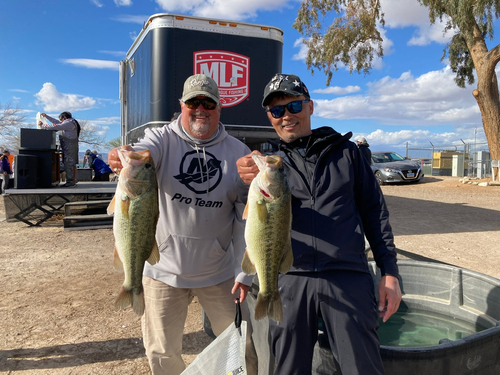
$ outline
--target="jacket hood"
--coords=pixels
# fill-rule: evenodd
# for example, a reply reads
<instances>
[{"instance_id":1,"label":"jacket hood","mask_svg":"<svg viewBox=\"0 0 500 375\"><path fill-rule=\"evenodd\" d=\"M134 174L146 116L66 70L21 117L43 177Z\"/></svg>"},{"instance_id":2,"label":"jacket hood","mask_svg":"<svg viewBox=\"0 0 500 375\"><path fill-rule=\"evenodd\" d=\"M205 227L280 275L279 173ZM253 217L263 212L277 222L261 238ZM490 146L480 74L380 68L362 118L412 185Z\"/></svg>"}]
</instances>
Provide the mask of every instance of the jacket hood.
<instances>
[{"instance_id":1,"label":"jacket hood","mask_svg":"<svg viewBox=\"0 0 500 375\"><path fill-rule=\"evenodd\" d=\"M309 150L315 149L318 147L324 147L328 144L329 145L338 145L352 137L352 132L349 132L343 135L334 130L333 128L327 126L318 128L312 130ZM302 138L309 138L307 137L303 137L288 143L281 140L273 140L268 142L273 146L273 150L289 149L293 149L300 142Z\"/></svg>"}]
</instances>

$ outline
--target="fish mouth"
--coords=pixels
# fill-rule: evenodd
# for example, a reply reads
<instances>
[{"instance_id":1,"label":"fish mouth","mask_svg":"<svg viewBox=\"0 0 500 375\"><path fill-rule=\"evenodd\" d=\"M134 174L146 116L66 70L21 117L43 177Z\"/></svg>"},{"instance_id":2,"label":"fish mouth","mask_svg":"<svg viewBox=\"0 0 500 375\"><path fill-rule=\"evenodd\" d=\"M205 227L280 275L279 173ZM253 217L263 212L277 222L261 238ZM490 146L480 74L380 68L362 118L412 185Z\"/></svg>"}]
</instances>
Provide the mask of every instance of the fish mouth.
<instances>
[{"instance_id":1,"label":"fish mouth","mask_svg":"<svg viewBox=\"0 0 500 375\"><path fill-rule=\"evenodd\" d=\"M124 162L133 166L140 166L145 163L150 159L150 152L149 150L137 151L132 151L120 149L118 149L118 153L121 160L122 158L122 163L125 163Z\"/></svg>"},{"instance_id":2,"label":"fish mouth","mask_svg":"<svg viewBox=\"0 0 500 375\"><path fill-rule=\"evenodd\" d=\"M264 171L266 168L275 169L281 168L282 164L280 155L270 155L264 156L256 154L252 154L252 157L259 169L259 171Z\"/></svg>"},{"instance_id":3,"label":"fish mouth","mask_svg":"<svg viewBox=\"0 0 500 375\"><path fill-rule=\"evenodd\" d=\"M272 184L272 178L270 174L274 171L281 168L282 164L281 157L277 155L270 155L264 156L256 154L253 154L252 157L257 165L260 172L257 178L257 185L260 192L267 200L274 200L275 196L274 195L269 188Z\"/></svg>"}]
</instances>

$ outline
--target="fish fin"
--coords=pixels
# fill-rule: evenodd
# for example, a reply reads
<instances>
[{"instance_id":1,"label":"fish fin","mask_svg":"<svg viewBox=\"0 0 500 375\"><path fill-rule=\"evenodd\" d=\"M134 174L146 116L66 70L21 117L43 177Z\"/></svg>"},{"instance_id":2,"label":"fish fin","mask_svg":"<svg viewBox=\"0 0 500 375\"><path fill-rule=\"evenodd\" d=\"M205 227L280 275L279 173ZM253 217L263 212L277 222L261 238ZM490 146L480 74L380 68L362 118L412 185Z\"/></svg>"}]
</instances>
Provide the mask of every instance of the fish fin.
<instances>
[{"instance_id":1,"label":"fish fin","mask_svg":"<svg viewBox=\"0 0 500 375\"><path fill-rule=\"evenodd\" d=\"M279 271L280 273L285 274L292 267L294 259L293 257L293 253L291 243L291 241L288 241L284 247L284 253L280 264Z\"/></svg>"},{"instance_id":2,"label":"fish fin","mask_svg":"<svg viewBox=\"0 0 500 375\"><path fill-rule=\"evenodd\" d=\"M256 269L250 258L248 254L248 249L244 254L241 266L242 267L242 271L248 275L252 275L256 273Z\"/></svg>"},{"instance_id":3,"label":"fish fin","mask_svg":"<svg viewBox=\"0 0 500 375\"><path fill-rule=\"evenodd\" d=\"M114 213L115 207L115 199L116 195L114 195L112 199L107 208L107 213L108 215L112 215Z\"/></svg>"},{"instance_id":4,"label":"fish fin","mask_svg":"<svg viewBox=\"0 0 500 375\"><path fill-rule=\"evenodd\" d=\"M129 218L129 214L130 200L128 196L124 195L125 196L121 199L120 200L121 211L124 217L124 218L128 219Z\"/></svg>"},{"instance_id":5,"label":"fish fin","mask_svg":"<svg viewBox=\"0 0 500 375\"><path fill-rule=\"evenodd\" d=\"M270 300L270 296L259 292L257 298L257 300L255 310L255 318L256 320L260 320L264 318L268 315L269 304Z\"/></svg>"},{"instance_id":6,"label":"fish fin","mask_svg":"<svg viewBox=\"0 0 500 375\"><path fill-rule=\"evenodd\" d=\"M245 207L244 211L242 215L242 219L245 220L248 218L249 206L248 201Z\"/></svg>"},{"instance_id":7,"label":"fish fin","mask_svg":"<svg viewBox=\"0 0 500 375\"><path fill-rule=\"evenodd\" d=\"M148 259L146 260L152 265L153 265L159 262L160 258L159 250L157 244L156 239L154 242L154 245L151 253Z\"/></svg>"},{"instance_id":8,"label":"fish fin","mask_svg":"<svg viewBox=\"0 0 500 375\"><path fill-rule=\"evenodd\" d=\"M278 322L283 320L283 315L281 298L278 290L271 295L259 293L257 299L255 310L255 319L260 320L268 316L272 319Z\"/></svg>"},{"instance_id":9,"label":"fish fin","mask_svg":"<svg viewBox=\"0 0 500 375\"><path fill-rule=\"evenodd\" d=\"M142 288L140 292L141 293L133 293L132 296L132 304L133 310L138 316L142 316L144 314L145 306L144 294Z\"/></svg>"},{"instance_id":10,"label":"fish fin","mask_svg":"<svg viewBox=\"0 0 500 375\"><path fill-rule=\"evenodd\" d=\"M283 319L283 312L282 303L279 291L275 291L269 304L268 316L272 319L278 322L282 321Z\"/></svg>"},{"instance_id":11,"label":"fish fin","mask_svg":"<svg viewBox=\"0 0 500 375\"><path fill-rule=\"evenodd\" d=\"M268 212L266 204L264 200L262 200L257 202L257 214L259 221L263 222L267 222L268 218Z\"/></svg>"},{"instance_id":12,"label":"fish fin","mask_svg":"<svg viewBox=\"0 0 500 375\"><path fill-rule=\"evenodd\" d=\"M124 269L123 264L120 257L117 249L115 245L114 252L113 268L117 271L120 272L124 272Z\"/></svg>"},{"instance_id":13,"label":"fish fin","mask_svg":"<svg viewBox=\"0 0 500 375\"><path fill-rule=\"evenodd\" d=\"M132 297L132 292L131 290L127 290L123 285L115 301L115 311L126 309L128 306L132 305L133 295Z\"/></svg>"}]
</instances>

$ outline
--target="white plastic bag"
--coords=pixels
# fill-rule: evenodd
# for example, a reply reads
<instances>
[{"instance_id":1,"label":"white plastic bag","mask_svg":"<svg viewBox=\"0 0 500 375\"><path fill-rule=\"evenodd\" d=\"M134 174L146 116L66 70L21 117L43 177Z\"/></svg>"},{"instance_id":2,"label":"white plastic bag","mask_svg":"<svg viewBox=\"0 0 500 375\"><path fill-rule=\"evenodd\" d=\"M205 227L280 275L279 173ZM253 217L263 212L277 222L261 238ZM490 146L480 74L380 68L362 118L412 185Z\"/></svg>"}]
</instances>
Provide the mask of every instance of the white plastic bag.
<instances>
[{"instance_id":1,"label":"white plastic bag","mask_svg":"<svg viewBox=\"0 0 500 375\"><path fill-rule=\"evenodd\" d=\"M40 120L44 125L49 125L48 121L47 121L46 117L43 116L42 117L40 112L38 112L36 116L36 121L37 129L42 129L42 127L43 126L39 125Z\"/></svg>"},{"instance_id":2,"label":"white plastic bag","mask_svg":"<svg viewBox=\"0 0 500 375\"><path fill-rule=\"evenodd\" d=\"M188 367L183 371L181 375L247 375L245 360L246 337L247 333L247 322L241 320L241 309L238 301L235 321L208 346L204 349Z\"/></svg>"}]
</instances>

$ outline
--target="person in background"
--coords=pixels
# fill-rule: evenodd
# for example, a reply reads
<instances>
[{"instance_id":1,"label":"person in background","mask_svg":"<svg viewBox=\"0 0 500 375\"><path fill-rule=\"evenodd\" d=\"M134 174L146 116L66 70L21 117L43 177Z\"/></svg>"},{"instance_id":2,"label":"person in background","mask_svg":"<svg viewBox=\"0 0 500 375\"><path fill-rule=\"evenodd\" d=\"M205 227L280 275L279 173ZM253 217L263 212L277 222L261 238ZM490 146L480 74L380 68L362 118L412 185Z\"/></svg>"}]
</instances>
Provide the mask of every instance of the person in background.
<instances>
[{"instance_id":1,"label":"person in background","mask_svg":"<svg viewBox=\"0 0 500 375\"><path fill-rule=\"evenodd\" d=\"M66 181L66 175L64 167L63 157L62 154L59 154L59 158L60 174L60 180L62 181Z\"/></svg>"},{"instance_id":2,"label":"person in background","mask_svg":"<svg viewBox=\"0 0 500 375\"><path fill-rule=\"evenodd\" d=\"M5 194L5 190L9 187L10 175L12 172L11 166L9 162L9 158L8 157L9 153L6 149L4 151L0 157L0 175L2 179L1 194Z\"/></svg>"},{"instance_id":3,"label":"person in background","mask_svg":"<svg viewBox=\"0 0 500 375\"><path fill-rule=\"evenodd\" d=\"M243 318L248 324L246 347L246 358L247 374L256 375L258 370L257 357L251 336L252 332L247 304L245 298L254 278L241 272L241 264L245 250L244 235L244 223L241 218L244 206L236 185L241 185L235 161L251 151L246 145L228 134L220 120L221 106L217 84L213 79L205 75L197 74L186 79L180 101L181 115L169 124L162 127L146 129L143 139L131 146L121 146L128 150L150 150L156 168L159 190L160 219L157 226L156 237L160 252L160 261L153 266L146 262L143 280L145 303L145 312L142 318L143 339L146 352L153 375L180 375L186 367L182 357L182 338L189 305L196 295L210 321L214 334L219 335L235 321L235 298L240 297ZM115 173L119 173L122 167L117 151L113 148L108 155L109 164Z\"/></svg>"},{"instance_id":4,"label":"person in background","mask_svg":"<svg viewBox=\"0 0 500 375\"><path fill-rule=\"evenodd\" d=\"M372 154L367 141L365 137L361 136L357 139L357 145L360 151L371 166L372 160L371 156Z\"/></svg>"},{"instance_id":5,"label":"person in background","mask_svg":"<svg viewBox=\"0 0 500 375\"><path fill-rule=\"evenodd\" d=\"M94 176L91 181L109 181L109 177L112 172L111 168L101 159L97 157L97 155L92 152L87 156L87 161L89 165L94 171Z\"/></svg>"},{"instance_id":6,"label":"person in background","mask_svg":"<svg viewBox=\"0 0 500 375\"><path fill-rule=\"evenodd\" d=\"M96 155L97 158L103 160L102 157L103 156L99 153L98 152L97 150L92 150L91 152L95 155Z\"/></svg>"},{"instance_id":7,"label":"person in background","mask_svg":"<svg viewBox=\"0 0 500 375\"><path fill-rule=\"evenodd\" d=\"M87 149L84 155L84 158L82 168L90 168L90 163L88 159L88 156L93 152L89 149Z\"/></svg>"},{"instance_id":8,"label":"person in background","mask_svg":"<svg viewBox=\"0 0 500 375\"><path fill-rule=\"evenodd\" d=\"M345 375L380 375L384 373L377 330L379 325L378 314L386 322L397 310L401 300L395 245L384 196L369 166L355 144L349 140L353 133L342 135L329 127L322 127L312 130L311 121L314 105L306 86L297 75L276 74L266 86L262 104L272 125L280 139L274 142L272 153L281 156L292 194L292 244L294 263L289 272L279 275L278 285L283 303L284 320L279 322L269 319L272 351L276 360L275 374L284 375L311 374L314 347L318 337L318 320L322 319L325 333L341 373ZM378 312L373 280L365 253L364 233L370 242L376 263L382 275L378 288L379 299ZM236 161L242 181L249 185L259 171L250 154Z\"/></svg>"},{"instance_id":9,"label":"person in background","mask_svg":"<svg viewBox=\"0 0 500 375\"><path fill-rule=\"evenodd\" d=\"M45 129L55 131L61 131L59 138L60 143L63 155L63 161L66 174L66 183L59 186L64 187L71 187L76 185L76 174L78 159L78 139L80 132L80 126L77 120L73 119L70 112L64 111L59 116L59 120L51 117L42 112L40 116L44 117L55 125L46 125L39 121L38 125Z\"/></svg>"},{"instance_id":10,"label":"person in background","mask_svg":"<svg viewBox=\"0 0 500 375\"><path fill-rule=\"evenodd\" d=\"M14 170L14 163L15 159L14 155L10 153L6 148L4 151L4 154L7 154L9 162L12 172L13 174Z\"/></svg>"}]
</instances>

